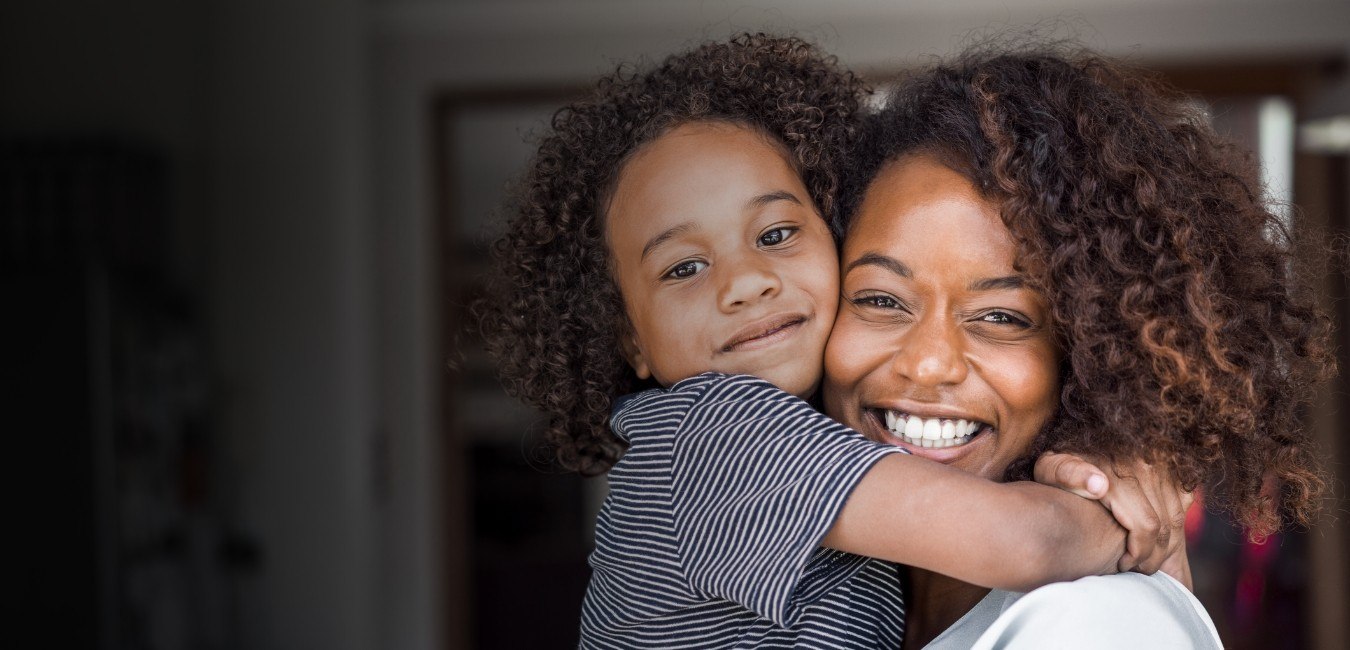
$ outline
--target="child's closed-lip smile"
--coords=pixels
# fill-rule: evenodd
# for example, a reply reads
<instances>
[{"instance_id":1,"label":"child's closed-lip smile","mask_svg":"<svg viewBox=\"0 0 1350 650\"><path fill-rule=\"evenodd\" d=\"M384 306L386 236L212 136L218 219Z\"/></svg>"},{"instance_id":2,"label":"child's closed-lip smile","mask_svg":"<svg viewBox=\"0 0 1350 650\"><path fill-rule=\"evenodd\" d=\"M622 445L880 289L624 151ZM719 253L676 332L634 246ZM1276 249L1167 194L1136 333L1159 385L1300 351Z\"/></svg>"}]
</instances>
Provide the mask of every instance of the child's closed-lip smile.
<instances>
[{"instance_id":1,"label":"child's closed-lip smile","mask_svg":"<svg viewBox=\"0 0 1350 650\"><path fill-rule=\"evenodd\" d=\"M758 350L775 345L793 336L808 319L807 315L796 313L774 315L757 320L743 327L730 338L719 350L724 353Z\"/></svg>"}]
</instances>

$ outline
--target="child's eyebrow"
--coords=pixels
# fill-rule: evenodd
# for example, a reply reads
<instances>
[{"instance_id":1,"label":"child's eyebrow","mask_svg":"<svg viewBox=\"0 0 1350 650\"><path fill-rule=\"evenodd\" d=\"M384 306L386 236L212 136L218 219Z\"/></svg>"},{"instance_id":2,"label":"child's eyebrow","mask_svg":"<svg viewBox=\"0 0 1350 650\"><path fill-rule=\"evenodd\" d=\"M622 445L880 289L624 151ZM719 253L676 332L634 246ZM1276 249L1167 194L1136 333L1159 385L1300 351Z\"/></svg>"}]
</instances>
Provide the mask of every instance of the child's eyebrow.
<instances>
[{"instance_id":1,"label":"child's eyebrow","mask_svg":"<svg viewBox=\"0 0 1350 650\"><path fill-rule=\"evenodd\" d=\"M694 228L693 222L685 222L676 225L658 234L649 240L643 248L640 259L644 261L651 251L670 239Z\"/></svg>"},{"instance_id":2,"label":"child's eyebrow","mask_svg":"<svg viewBox=\"0 0 1350 650\"><path fill-rule=\"evenodd\" d=\"M788 201L797 205L802 205L801 200L793 194L784 190L778 190L756 196L747 202L746 208L750 209L762 207L776 201Z\"/></svg>"}]
</instances>

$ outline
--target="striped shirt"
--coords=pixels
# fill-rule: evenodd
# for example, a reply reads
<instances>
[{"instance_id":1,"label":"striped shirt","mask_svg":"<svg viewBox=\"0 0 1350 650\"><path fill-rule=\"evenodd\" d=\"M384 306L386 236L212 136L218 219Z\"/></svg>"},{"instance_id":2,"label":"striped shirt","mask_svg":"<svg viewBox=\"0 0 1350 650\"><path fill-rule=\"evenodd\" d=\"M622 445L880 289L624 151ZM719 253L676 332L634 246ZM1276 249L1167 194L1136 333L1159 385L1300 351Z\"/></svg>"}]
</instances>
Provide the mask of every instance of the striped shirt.
<instances>
[{"instance_id":1,"label":"striped shirt","mask_svg":"<svg viewBox=\"0 0 1350 650\"><path fill-rule=\"evenodd\" d=\"M895 565L818 546L856 484L878 459L901 449L870 441L760 378L708 373L676 383L671 389L644 391L618 406L612 420L613 430L631 445L609 474L610 490L597 521L596 548L589 559L593 572L582 609L581 648L899 648L905 614Z\"/></svg>"}]
</instances>

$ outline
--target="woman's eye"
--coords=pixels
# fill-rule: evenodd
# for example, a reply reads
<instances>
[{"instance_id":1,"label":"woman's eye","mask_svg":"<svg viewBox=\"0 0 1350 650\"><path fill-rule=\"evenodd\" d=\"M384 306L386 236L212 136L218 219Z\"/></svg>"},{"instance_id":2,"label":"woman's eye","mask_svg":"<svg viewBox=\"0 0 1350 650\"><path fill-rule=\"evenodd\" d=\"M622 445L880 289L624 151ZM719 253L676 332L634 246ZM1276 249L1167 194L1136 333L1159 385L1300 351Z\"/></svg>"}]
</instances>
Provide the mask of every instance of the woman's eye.
<instances>
[{"instance_id":1,"label":"woman's eye","mask_svg":"<svg viewBox=\"0 0 1350 650\"><path fill-rule=\"evenodd\" d=\"M774 246L782 243L789 239L796 233L797 229L793 228L782 227L770 230L759 236L758 243L763 246Z\"/></svg>"},{"instance_id":2,"label":"woman's eye","mask_svg":"<svg viewBox=\"0 0 1350 650\"><path fill-rule=\"evenodd\" d=\"M707 267L707 263L695 260L689 260L678 264L669 271L665 276L666 278L681 279L690 277Z\"/></svg>"},{"instance_id":3,"label":"woman's eye","mask_svg":"<svg viewBox=\"0 0 1350 650\"><path fill-rule=\"evenodd\" d=\"M980 316L978 320L985 323L1013 325L1021 327L1028 327L1029 323L1023 319L1007 312L1001 311L993 311Z\"/></svg>"},{"instance_id":4,"label":"woman's eye","mask_svg":"<svg viewBox=\"0 0 1350 650\"><path fill-rule=\"evenodd\" d=\"M852 301L855 305L867 307L872 307L884 309L895 309L900 308L900 304L895 298L885 295L869 295L856 298Z\"/></svg>"}]
</instances>

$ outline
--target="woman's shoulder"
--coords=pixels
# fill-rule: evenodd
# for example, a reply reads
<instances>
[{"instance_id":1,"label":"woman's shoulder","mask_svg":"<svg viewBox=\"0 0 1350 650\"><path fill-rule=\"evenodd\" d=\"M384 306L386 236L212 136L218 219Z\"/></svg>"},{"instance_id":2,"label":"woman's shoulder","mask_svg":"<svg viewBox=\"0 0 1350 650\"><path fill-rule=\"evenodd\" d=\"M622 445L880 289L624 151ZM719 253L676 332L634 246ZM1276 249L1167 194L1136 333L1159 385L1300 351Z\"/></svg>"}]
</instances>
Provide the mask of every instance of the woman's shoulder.
<instances>
[{"instance_id":1,"label":"woman's shoulder","mask_svg":"<svg viewBox=\"0 0 1350 650\"><path fill-rule=\"evenodd\" d=\"M1054 583L1027 593L1011 603L974 646L980 648L1083 647L1106 648L1167 647L1221 648L1221 644L1211 620L1203 607L1184 586L1162 572L1149 576L1136 573L1122 573L1114 575L1089 577L1070 582Z\"/></svg>"},{"instance_id":2,"label":"woman's shoulder","mask_svg":"<svg viewBox=\"0 0 1350 650\"><path fill-rule=\"evenodd\" d=\"M1188 602L1195 599L1187 589L1162 571L1153 575L1128 572L1116 574L1101 576L1091 576L1072 581L1053 583L1025 594L1016 601L1026 607L1033 607L1043 604L1053 604L1057 606L1077 606L1094 611L1102 606L1143 602L1149 606L1163 607Z\"/></svg>"}]
</instances>

